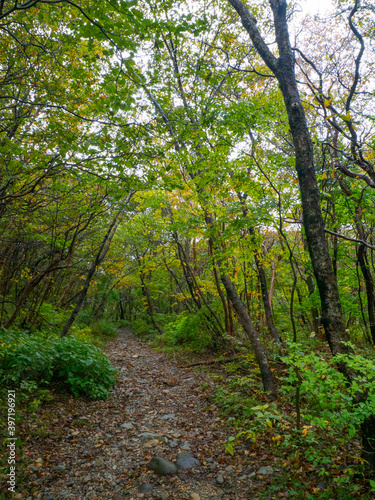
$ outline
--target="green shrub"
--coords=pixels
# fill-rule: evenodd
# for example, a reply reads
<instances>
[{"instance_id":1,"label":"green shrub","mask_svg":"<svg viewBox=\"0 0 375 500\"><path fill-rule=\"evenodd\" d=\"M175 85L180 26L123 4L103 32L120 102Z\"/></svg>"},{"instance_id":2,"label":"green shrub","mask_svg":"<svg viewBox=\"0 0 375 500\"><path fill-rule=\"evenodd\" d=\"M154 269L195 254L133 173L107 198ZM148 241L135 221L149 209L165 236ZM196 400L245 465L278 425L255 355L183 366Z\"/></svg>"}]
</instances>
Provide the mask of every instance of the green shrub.
<instances>
[{"instance_id":1,"label":"green shrub","mask_svg":"<svg viewBox=\"0 0 375 500\"><path fill-rule=\"evenodd\" d=\"M119 328L132 328L132 321L124 319L121 319L116 322L116 326Z\"/></svg>"},{"instance_id":2,"label":"green shrub","mask_svg":"<svg viewBox=\"0 0 375 500\"><path fill-rule=\"evenodd\" d=\"M115 370L106 356L96 347L89 342L82 341L71 337L66 337L56 342L55 347L56 351L54 373L68 384L69 384L71 392L76 396L80 394L87 394L90 398L98 399L107 397L111 388L115 382Z\"/></svg>"},{"instance_id":3,"label":"green shrub","mask_svg":"<svg viewBox=\"0 0 375 500\"><path fill-rule=\"evenodd\" d=\"M204 310L200 310L195 314L182 313L178 315L176 319L165 326L165 333L162 339L170 346L175 346L182 345L193 351L201 351L213 344L212 336L208 330L207 320L204 315Z\"/></svg>"},{"instance_id":4,"label":"green shrub","mask_svg":"<svg viewBox=\"0 0 375 500\"><path fill-rule=\"evenodd\" d=\"M117 335L117 330L113 323L103 319L93 324L90 327L92 335L107 338L115 338Z\"/></svg>"},{"instance_id":5,"label":"green shrub","mask_svg":"<svg viewBox=\"0 0 375 500\"><path fill-rule=\"evenodd\" d=\"M358 431L361 423L369 416L375 414L375 361L356 354L338 355L328 360L321 355L313 352L304 352L299 344L289 343L289 355L281 359L288 367L288 373L283 385L284 392L291 395L291 399L295 401L296 388L299 388L299 408L295 408L301 416L301 421L307 422L305 428L312 426L319 432L323 431L326 435L331 435L333 440L345 442L353 438ZM356 379L349 386L343 374L338 371L337 366L340 362L346 364L352 373L356 373ZM367 395L365 401L356 404L356 400L361 393Z\"/></svg>"},{"instance_id":6,"label":"green shrub","mask_svg":"<svg viewBox=\"0 0 375 500\"><path fill-rule=\"evenodd\" d=\"M149 320L141 316L142 317L138 317L132 324L132 327L136 336L141 337L147 338L148 337L152 337L158 334L157 330L152 325Z\"/></svg>"},{"instance_id":7,"label":"green shrub","mask_svg":"<svg viewBox=\"0 0 375 500\"><path fill-rule=\"evenodd\" d=\"M41 383L50 381L53 375L53 366L55 354L55 350L53 340L40 332L32 334L14 331L0 332L0 375L1 379L8 383L20 384L22 380L37 380Z\"/></svg>"},{"instance_id":8,"label":"green shrub","mask_svg":"<svg viewBox=\"0 0 375 500\"><path fill-rule=\"evenodd\" d=\"M0 380L8 385L15 385L19 386L26 381L44 384L56 380L62 381L74 395L85 394L92 398L105 398L114 384L116 371L111 365L107 357L96 347L91 343L81 338L52 336L48 337L40 333L30 334L23 332L11 331L7 332L0 332Z\"/></svg>"}]
</instances>

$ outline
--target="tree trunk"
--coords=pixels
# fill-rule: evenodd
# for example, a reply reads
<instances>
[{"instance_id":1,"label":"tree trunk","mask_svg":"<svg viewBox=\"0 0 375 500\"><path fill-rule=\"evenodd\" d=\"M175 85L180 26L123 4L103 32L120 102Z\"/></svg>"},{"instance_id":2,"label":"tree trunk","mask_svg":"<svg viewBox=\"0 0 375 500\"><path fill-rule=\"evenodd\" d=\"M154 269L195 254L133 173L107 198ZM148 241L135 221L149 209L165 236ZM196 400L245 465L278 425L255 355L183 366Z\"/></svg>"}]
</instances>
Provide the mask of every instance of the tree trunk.
<instances>
[{"instance_id":1,"label":"tree trunk","mask_svg":"<svg viewBox=\"0 0 375 500\"><path fill-rule=\"evenodd\" d=\"M360 245L357 251L357 256L361 269L364 279L366 291L367 299L367 305L369 320L370 329L372 341L375 346L375 319L374 296L374 283L372 274L367 264L366 259L366 248L364 245Z\"/></svg>"},{"instance_id":2,"label":"tree trunk","mask_svg":"<svg viewBox=\"0 0 375 500\"><path fill-rule=\"evenodd\" d=\"M257 272L260 284L262 300L265 313L267 327L270 334L277 342L282 342L279 334L274 323L270 303L267 284L266 275L263 267L259 259L258 253L254 249L254 259L256 264Z\"/></svg>"},{"instance_id":3,"label":"tree trunk","mask_svg":"<svg viewBox=\"0 0 375 500\"><path fill-rule=\"evenodd\" d=\"M225 329L228 335L229 334L233 333L230 326L229 317L230 312L230 308L229 303L227 309L227 306L226 301L221 289L219 281L218 276L217 270L215 264L213 264L213 271L216 287L218 291L218 293L222 303L224 313ZM228 307L229 311L228 315Z\"/></svg>"},{"instance_id":4,"label":"tree trunk","mask_svg":"<svg viewBox=\"0 0 375 500\"><path fill-rule=\"evenodd\" d=\"M264 390L272 395L276 395L276 389L271 371L269 367L267 357L251 319L244 305L240 299L229 276L222 274L221 276L221 280L225 288L229 298L237 314L243 328L250 342L260 369Z\"/></svg>"},{"instance_id":5,"label":"tree trunk","mask_svg":"<svg viewBox=\"0 0 375 500\"><path fill-rule=\"evenodd\" d=\"M155 319L153 311L153 307L150 295L149 289L145 283L145 277L144 272L143 272L141 267L142 265L138 256L137 254L137 257L140 268L140 273L139 273L141 281L141 286L142 292L146 300L147 304L147 311L150 317L152 323L155 328L160 334L164 334L163 330L160 326Z\"/></svg>"}]
</instances>

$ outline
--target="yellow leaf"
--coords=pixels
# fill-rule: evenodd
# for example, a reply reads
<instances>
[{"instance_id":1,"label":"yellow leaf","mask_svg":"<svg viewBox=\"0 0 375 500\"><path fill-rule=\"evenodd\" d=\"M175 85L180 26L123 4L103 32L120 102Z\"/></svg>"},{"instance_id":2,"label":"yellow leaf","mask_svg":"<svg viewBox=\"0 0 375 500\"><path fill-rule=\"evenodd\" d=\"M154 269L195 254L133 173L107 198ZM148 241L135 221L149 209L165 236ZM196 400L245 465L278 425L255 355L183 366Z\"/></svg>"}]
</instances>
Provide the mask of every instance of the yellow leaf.
<instances>
[{"instance_id":1,"label":"yellow leaf","mask_svg":"<svg viewBox=\"0 0 375 500\"><path fill-rule=\"evenodd\" d=\"M330 106L331 102L331 98L330 98L324 101L324 107L326 107L326 108Z\"/></svg>"},{"instance_id":2,"label":"yellow leaf","mask_svg":"<svg viewBox=\"0 0 375 500\"><path fill-rule=\"evenodd\" d=\"M322 175L322 179L327 179L327 174L324 172Z\"/></svg>"}]
</instances>

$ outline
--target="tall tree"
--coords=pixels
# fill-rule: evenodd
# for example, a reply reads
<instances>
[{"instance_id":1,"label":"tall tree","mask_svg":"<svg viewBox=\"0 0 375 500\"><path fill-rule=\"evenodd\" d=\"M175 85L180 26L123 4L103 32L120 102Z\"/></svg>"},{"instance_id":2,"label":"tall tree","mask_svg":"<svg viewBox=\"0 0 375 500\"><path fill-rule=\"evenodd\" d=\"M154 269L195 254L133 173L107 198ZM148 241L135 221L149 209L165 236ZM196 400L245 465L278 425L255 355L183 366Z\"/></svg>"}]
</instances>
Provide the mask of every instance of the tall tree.
<instances>
[{"instance_id":1,"label":"tall tree","mask_svg":"<svg viewBox=\"0 0 375 500\"><path fill-rule=\"evenodd\" d=\"M275 34L278 50L278 57L273 54L257 27L256 20L245 5L239 0L228 0L237 12L256 49L263 60L278 80L286 108L295 151L296 170L298 175L303 211L303 219L307 243L320 295L322 307L322 321L327 339L333 354L349 351L341 341L349 341L344 324L336 277L334 273L327 243L325 238L324 225L320 204L320 193L315 172L313 147L304 109L301 100L295 73L295 58L290 42L287 18L287 0L270 0L270 5L273 13Z\"/></svg>"},{"instance_id":2,"label":"tall tree","mask_svg":"<svg viewBox=\"0 0 375 500\"><path fill-rule=\"evenodd\" d=\"M239 0L228 0L239 15L243 25L259 54L277 79L281 90L288 115L288 121L293 140L295 152L296 169L298 176L303 212L303 220L309 252L320 295L322 312L322 320L327 340L333 354L346 353L351 352L346 343L349 339L344 324L336 277L333 269L328 247L325 237L324 224L320 204L320 194L315 172L313 147L304 109L302 105L295 72L295 57L290 42L287 18L287 0L268 0L273 14L274 28L278 51L278 57L273 54L257 27L256 20L245 5ZM368 416L362 425L363 447L365 456L368 461L375 465L375 415ZM356 375L349 371L343 362L340 367L352 382ZM356 82L348 98L347 105L350 109L350 102L355 90ZM351 18L358 6L358 0L355 0L355 6L351 13ZM359 79L356 64L355 82ZM363 400L366 396L362 394L359 398ZM362 56L360 51L358 59Z\"/></svg>"}]
</instances>

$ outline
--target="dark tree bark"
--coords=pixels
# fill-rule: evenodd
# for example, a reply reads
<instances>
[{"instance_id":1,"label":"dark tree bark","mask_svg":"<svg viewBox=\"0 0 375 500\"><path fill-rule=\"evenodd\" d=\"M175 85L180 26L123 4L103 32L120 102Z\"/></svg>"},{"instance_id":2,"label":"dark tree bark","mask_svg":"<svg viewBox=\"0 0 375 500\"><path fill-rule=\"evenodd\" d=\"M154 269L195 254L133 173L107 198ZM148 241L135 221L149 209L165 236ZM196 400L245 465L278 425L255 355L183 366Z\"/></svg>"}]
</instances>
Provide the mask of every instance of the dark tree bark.
<instances>
[{"instance_id":1,"label":"dark tree bark","mask_svg":"<svg viewBox=\"0 0 375 500\"><path fill-rule=\"evenodd\" d=\"M227 334L229 334L233 333L233 329L230 324L229 316L230 312L230 307L229 303L227 308L226 301L221 289L218 276L217 270L215 264L213 266L213 271L216 287L220 298L222 303L224 314L225 327ZM228 314L228 310L229 308L229 312ZM232 326L233 327L233 323Z\"/></svg>"},{"instance_id":2,"label":"dark tree bark","mask_svg":"<svg viewBox=\"0 0 375 500\"><path fill-rule=\"evenodd\" d=\"M253 254L257 270L257 273L260 284L261 290L261 295L266 319L267 327L270 334L276 341L282 343L279 333L277 330L273 320L273 316L271 308L271 302L269 298L266 276L264 269L260 260L259 253L256 247L255 236L255 231L253 227L250 227L248 231L250 235L251 240L254 246ZM245 202L247 195L237 192L237 195L240 201L244 217L247 217L248 211ZM246 276L245 278L245 289L246 287Z\"/></svg>"},{"instance_id":3,"label":"dark tree bark","mask_svg":"<svg viewBox=\"0 0 375 500\"><path fill-rule=\"evenodd\" d=\"M254 327L251 319L246 308L240 299L230 278L226 274L222 274L221 279L230 300L237 314L243 328L250 342L260 369L264 390L272 395L276 395L276 389L271 371L269 367L267 357L259 338L258 334Z\"/></svg>"},{"instance_id":4,"label":"dark tree bark","mask_svg":"<svg viewBox=\"0 0 375 500\"><path fill-rule=\"evenodd\" d=\"M273 320L273 316L270 303L266 276L265 271L260 261L258 252L255 248L254 253L254 258L256 266L261 289L262 302L263 304L266 320L268 330L272 337L278 342L282 342ZM254 229L250 227L249 231L252 238L254 237Z\"/></svg>"},{"instance_id":5,"label":"dark tree bark","mask_svg":"<svg viewBox=\"0 0 375 500\"><path fill-rule=\"evenodd\" d=\"M367 307L369 319L370 331L373 344L375 345L375 309L374 305L375 300L374 291L374 282L372 274L370 269L366 261L366 248L364 245L360 245L357 251L357 256L360 267L364 278L367 298Z\"/></svg>"},{"instance_id":6,"label":"dark tree bark","mask_svg":"<svg viewBox=\"0 0 375 500\"><path fill-rule=\"evenodd\" d=\"M276 395L276 388L275 381L269 366L267 356L250 316L245 306L241 300L230 277L224 271L226 264L220 256L221 250L217 236L210 237L210 244L214 258L216 257L216 263L220 271L220 279L223 284L229 299L237 315L237 317L242 326L254 352L261 374L264 390L274 398ZM217 233L212 216L206 212L205 217L206 224L211 228L213 234Z\"/></svg>"}]
</instances>

